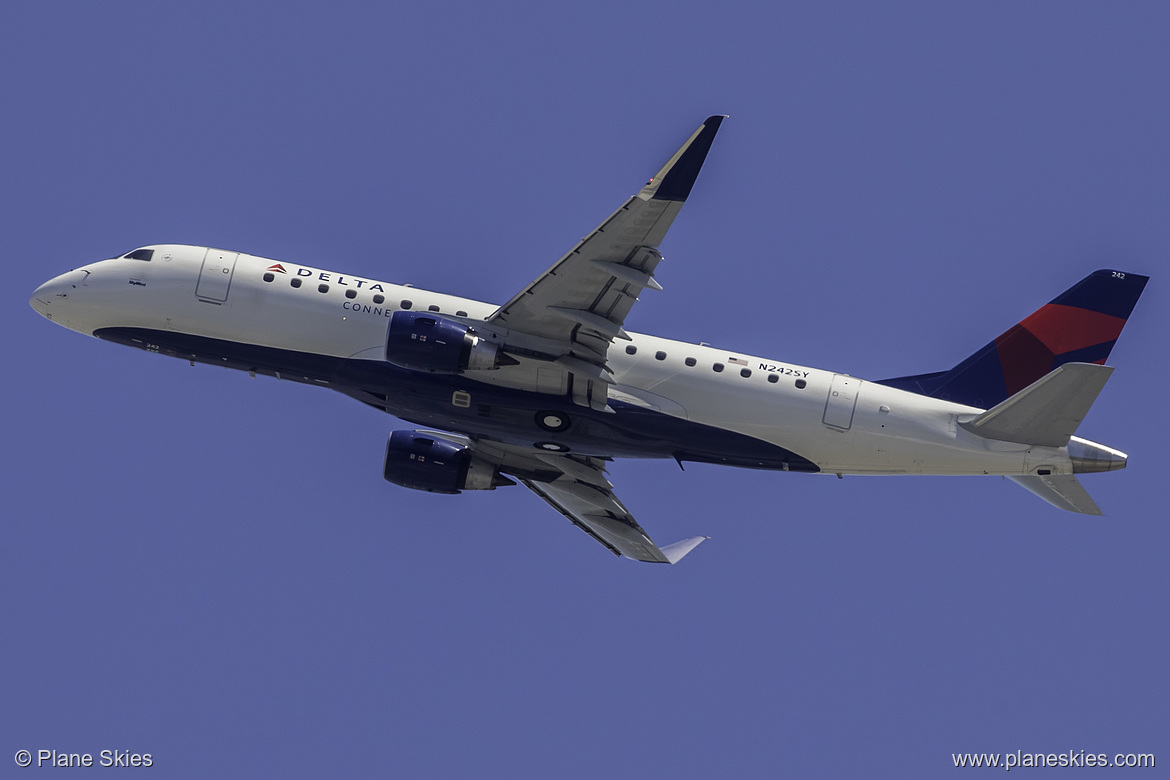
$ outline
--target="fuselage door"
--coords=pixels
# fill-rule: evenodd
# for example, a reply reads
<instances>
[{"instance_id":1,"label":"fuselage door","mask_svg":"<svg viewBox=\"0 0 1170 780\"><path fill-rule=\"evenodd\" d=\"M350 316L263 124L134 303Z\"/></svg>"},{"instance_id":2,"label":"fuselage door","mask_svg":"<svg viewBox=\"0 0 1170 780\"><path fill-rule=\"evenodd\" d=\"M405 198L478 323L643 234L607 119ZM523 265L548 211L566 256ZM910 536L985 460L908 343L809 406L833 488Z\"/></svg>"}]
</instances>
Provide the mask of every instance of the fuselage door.
<instances>
[{"instance_id":1,"label":"fuselage door","mask_svg":"<svg viewBox=\"0 0 1170 780\"><path fill-rule=\"evenodd\" d=\"M860 379L836 373L833 377L823 417L824 424L841 430L847 430L851 427Z\"/></svg>"},{"instance_id":2,"label":"fuselage door","mask_svg":"<svg viewBox=\"0 0 1170 780\"><path fill-rule=\"evenodd\" d=\"M197 286L196 293L199 298L219 302L226 301L238 253L212 249L207 249L204 258Z\"/></svg>"}]
</instances>

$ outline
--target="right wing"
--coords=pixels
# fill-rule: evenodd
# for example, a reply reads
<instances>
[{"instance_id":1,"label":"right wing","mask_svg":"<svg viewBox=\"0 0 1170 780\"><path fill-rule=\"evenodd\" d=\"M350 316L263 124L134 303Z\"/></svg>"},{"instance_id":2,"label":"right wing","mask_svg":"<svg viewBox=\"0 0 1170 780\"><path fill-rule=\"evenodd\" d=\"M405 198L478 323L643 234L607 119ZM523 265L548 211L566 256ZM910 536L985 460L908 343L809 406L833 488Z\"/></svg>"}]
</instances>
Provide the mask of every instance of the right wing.
<instances>
[{"instance_id":1,"label":"right wing","mask_svg":"<svg viewBox=\"0 0 1170 780\"><path fill-rule=\"evenodd\" d=\"M616 554L644 562L676 563L708 537L693 537L659 548L648 536L612 491L612 485L602 486L581 481L567 473L551 482L543 483L521 480L528 487L573 523Z\"/></svg>"},{"instance_id":2,"label":"right wing","mask_svg":"<svg viewBox=\"0 0 1170 780\"><path fill-rule=\"evenodd\" d=\"M605 473L605 461L597 458L549 452L537 452L530 449L488 441L474 441L450 434L440 434L444 438L465 443L475 451L476 455L490 461L501 472L515 477L573 523L615 554L644 562L676 563L708 537L693 537L659 548L649 537L617 497Z\"/></svg>"}]
</instances>

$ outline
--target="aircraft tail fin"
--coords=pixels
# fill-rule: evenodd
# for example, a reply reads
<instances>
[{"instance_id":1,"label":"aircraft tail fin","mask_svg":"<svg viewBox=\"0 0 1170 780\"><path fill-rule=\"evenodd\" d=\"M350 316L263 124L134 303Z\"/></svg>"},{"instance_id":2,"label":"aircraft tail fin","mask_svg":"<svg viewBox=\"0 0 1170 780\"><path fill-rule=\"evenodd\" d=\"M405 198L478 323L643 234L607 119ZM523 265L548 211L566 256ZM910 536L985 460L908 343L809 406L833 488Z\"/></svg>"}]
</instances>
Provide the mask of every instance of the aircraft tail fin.
<instances>
[{"instance_id":1,"label":"aircraft tail fin","mask_svg":"<svg viewBox=\"0 0 1170 780\"><path fill-rule=\"evenodd\" d=\"M1063 447L1068 443L1113 371L1113 367L1084 363L1066 363L990 409L960 424L966 430L986 438L1038 446Z\"/></svg>"},{"instance_id":2,"label":"aircraft tail fin","mask_svg":"<svg viewBox=\"0 0 1170 780\"><path fill-rule=\"evenodd\" d=\"M1074 475L1055 475L1029 476L1008 476L1010 480L1023 487L1052 505L1063 510L1090 515L1102 515L1103 513Z\"/></svg>"},{"instance_id":3,"label":"aircraft tail fin","mask_svg":"<svg viewBox=\"0 0 1170 780\"><path fill-rule=\"evenodd\" d=\"M1097 270L951 369L946 371L882 380L882 384L928 396L985 409L999 404L1061 366L1072 362L1104 364L1146 284L1149 277L1109 270Z\"/></svg>"},{"instance_id":4,"label":"aircraft tail fin","mask_svg":"<svg viewBox=\"0 0 1170 780\"><path fill-rule=\"evenodd\" d=\"M1040 467L1036 474L1009 476L1010 479L1054 506L1067 511L1093 515L1104 514L1075 477L1075 472L1112 470L1125 467L1124 454L1079 439L1073 444L1070 440L1112 373L1113 367L1073 362L1062 365L987 411L959 423L965 430L985 438L1044 447L1069 447L1074 474L1053 474L1050 469Z\"/></svg>"}]
</instances>

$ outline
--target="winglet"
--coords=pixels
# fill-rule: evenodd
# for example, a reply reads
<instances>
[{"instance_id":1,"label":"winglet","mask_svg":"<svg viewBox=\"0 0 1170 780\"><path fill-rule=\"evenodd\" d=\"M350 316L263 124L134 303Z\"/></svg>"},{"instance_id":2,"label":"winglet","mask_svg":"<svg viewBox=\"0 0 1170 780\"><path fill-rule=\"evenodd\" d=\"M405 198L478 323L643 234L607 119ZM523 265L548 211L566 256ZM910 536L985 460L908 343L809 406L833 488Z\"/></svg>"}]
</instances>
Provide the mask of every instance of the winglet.
<instances>
[{"instance_id":1,"label":"winglet","mask_svg":"<svg viewBox=\"0 0 1170 780\"><path fill-rule=\"evenodd\" d=\"M646 201L652 199L685 202L695 182L724 116L716 115L708 118L692 135L688 140L641 190L639 197Z\"/></svg>"},{"instance_id":2,"label":"winglet","mask_svg":"<svg viewBox=\"0 0 1170 780\"><path fill-rule=\"evenodd\" d=\"M670 564L674 564L678 562L701 543L709 538L704 536L697 536L682 540L660 548L661 553L666 557Z\"/></svg>"}]
</instances>

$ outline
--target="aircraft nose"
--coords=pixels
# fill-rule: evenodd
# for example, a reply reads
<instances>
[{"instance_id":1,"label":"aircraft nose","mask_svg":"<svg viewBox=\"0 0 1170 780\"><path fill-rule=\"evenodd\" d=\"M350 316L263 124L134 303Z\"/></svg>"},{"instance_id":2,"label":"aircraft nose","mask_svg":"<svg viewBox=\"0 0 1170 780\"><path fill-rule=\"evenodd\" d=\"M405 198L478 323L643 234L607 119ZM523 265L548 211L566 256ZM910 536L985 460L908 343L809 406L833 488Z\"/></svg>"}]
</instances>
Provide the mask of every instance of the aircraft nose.
<instances>
[{"instance_id":1,"label":"aircraft nose","mask_svg":"<svg viewBox=\"0 0 1170 780\"><path fill-rule=\"evenodd\" d=\"M75 278L79 272L72 271L46 281L35 290L29 300L31 307L41 315L52 320L54 311L59 311L77 287Z\"/></svg>"},{"instance_id":2,"label":"aircraft nose","mask_svg":"<svg viewBox=\"0 0 1170 780\"><path fill-rule=\"evenodd\" d=\"M51 319L50 311L56 292L55 280L51 280L41 285L35 290L30 298L29 302L32 308L41 315Z\"/></svg>"}]
</instances>

